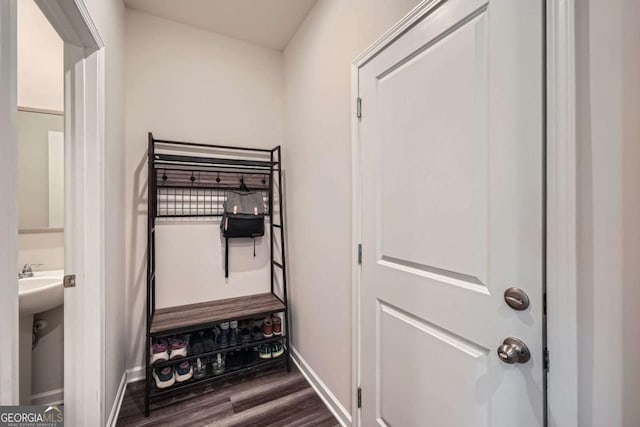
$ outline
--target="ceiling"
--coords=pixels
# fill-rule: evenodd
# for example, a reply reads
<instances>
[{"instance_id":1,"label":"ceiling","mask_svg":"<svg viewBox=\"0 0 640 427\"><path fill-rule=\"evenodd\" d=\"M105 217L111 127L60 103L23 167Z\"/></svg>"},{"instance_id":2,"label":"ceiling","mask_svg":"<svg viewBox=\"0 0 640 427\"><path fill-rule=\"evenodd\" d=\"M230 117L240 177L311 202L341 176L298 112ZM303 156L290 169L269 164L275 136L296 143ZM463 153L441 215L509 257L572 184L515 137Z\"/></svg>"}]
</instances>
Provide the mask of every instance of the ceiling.
<instances>
[{"instance_id":1,"label":"ceiling","mask_svg":"<svg viewBox=\"0 0 640 427\"><path fill-rule=\"evenodd\" d=\"M315 4L317 0L164 0L125 0L126 5L130 8L146 12L153 15L195 27L278 50L283 50L309 12Z\"/></svg>"}]
</instances>

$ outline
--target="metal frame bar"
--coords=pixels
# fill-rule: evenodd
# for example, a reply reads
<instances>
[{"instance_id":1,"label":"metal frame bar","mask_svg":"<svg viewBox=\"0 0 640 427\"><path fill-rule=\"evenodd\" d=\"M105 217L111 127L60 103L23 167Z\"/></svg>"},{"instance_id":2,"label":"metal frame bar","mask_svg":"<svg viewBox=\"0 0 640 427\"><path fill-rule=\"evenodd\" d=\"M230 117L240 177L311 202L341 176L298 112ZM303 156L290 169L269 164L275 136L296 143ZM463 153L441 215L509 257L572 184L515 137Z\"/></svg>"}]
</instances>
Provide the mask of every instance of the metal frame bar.
<instances>
[{"instance_id":1,"label":"metal frame bar","mask_svg":"<svg viewBox=\"0 0 640 427\"><path fill-rule=\"evenodd\" d=\"M150 414L152 400L184 391L194 386L211 383L224 379L248 374L259 371L264 367L275 366L286 361L286 368L290 372L290 327L287 290L282 180L282 161L280 145L272 149L249 148L154 139L153 134L148 133L148 169L147 276L146 335L146 361L145 400L144 405L145 417ZM208 217L213 215L186 214L164 215L158 215L158 180L157 171L164 168L171 170L181 170L189 172L206 171L234 172L269 176L268 191L269 202L268 215L270 219L270 281L271 293L284 304L284 308L263 314L263 316L276 313L284 313L285 329L281 338L284 342L284 356L276 361L251 365L213 377L208 377L176 387L160 391L152 391L152 370L159 365L150 365L150 348L154 337L190 332L211 327L211 324L202 324L151 333L151 326L155 312L156 282L155 257L155 227L157 218ZM156 148L164 149L194 147L244 153L269 154L269 161L234 159L211 157L186 156L167 154L156 154ZM273 198L276 193L274 177L278 173L278 195L279 223L274 223L273 206ZM282 269L282 297L275 294L275 267ZM275 229L280 229L281 258L279 262L275 260ZM223 190L214 186L188 186L184 188ZM240 344L220 351L229 351L246 345ZM166 188L179 188L174 185Z\"/></svg>"},{"instance_id":2,"label":"metal frame bar","mask_svg":"<svg viewBox=\"0 0 640 427\"><path fill-rule=\"evenodd\" d=\"M274 184L273 180L274 170L274 155L273 151L270 151L270 159L271 167L270 171L269 188L269 206L270 230L270 285L271 293L274 294L274 273L275 273L273 264L274 260L274 245L273 226L274 222L273 207L273 196Z\"/></svg>"},{"instance_id":3,"label":"metal frame bar","mask_svg":"<svg viewBox=\"0 0 640 427\"><path fill-rule=\"evenodd\" d=\"M226 166L259 168L269 169L272 165L268 161L236 159L212 157L192 156L188 156L169 154L155 154L155 161L159 164L196 164L213 165L221 167Z\"/></svg>"},{"instance_id":4,"label":"metal frame bar","mask_svg":"<svg viewBox=\"0 0 640 427\"><path fill-rule=\"evenodd\" d=\"M271 149L240 147L220 145L188 142L178 141L174 141L158 139L153 139L157 143L167 145L186 146L195 147L220 149L232 151L250 151L260 153L268 153L272 151Z\"/></svg>"},{"instance_id":5,"label":"metal frame bar","mask_svg":"<svg viewBox=\"0 0 640 427\"><path fill-rule=\"evenodd\" d=\"M219 382L222 380L226 380L237 377L244 377L281 364L285 364L285 358L281 356L275 359L265 359L247 366L218 375L212 376L207 376L200 379L190 380L190 383L180 384L176 384L167 389L155 392L150 397L151 400L158 399L178 393L182 393L186 390L207 384Z\"/></svg>"},{"instance_id":6,"label":"metal frame bar","mask_svg":"<svg viewBox=\"0 0 640 427\"><path fill-rule=\"evenodd\" d=\"M155 264L154 260L155 256L155 212L154 205L155 199L154 195L156 192L154 176L155 176L154 155L155 150L153 136L149 132L148 139L148 191L147 200L148 204L147 233L147 290L146 313L146 323L145 346L146 359L145 380L145 401L144 408L145 416L148 416L150 412L150 401L151 383L152 379L150 361L151 354L150 353L151 341L150 330L152 318L155 308Z\"/></svg>"}]
</instances>

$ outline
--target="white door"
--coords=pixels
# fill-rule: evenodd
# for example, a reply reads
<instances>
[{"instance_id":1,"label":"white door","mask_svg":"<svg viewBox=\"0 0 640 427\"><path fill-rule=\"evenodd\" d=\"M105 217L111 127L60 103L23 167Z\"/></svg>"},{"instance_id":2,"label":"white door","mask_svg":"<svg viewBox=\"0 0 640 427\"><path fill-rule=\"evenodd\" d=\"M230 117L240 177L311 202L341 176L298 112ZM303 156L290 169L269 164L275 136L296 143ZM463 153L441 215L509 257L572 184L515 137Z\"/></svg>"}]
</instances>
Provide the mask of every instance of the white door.
<instances>
[{"instance_id":1,"label":"white door","mask_svg":"<svg viewBox=\"0 0 640 427\"><path fill-rule=\"evenodd\" d=\"M416 24L360 67L358 76L362 113L358 131L361 160L361 230L363 250L361 273L361 348L362 426L543 426L543 232L543 0L451 0L440 2ZM502 360L497 350L509 336L520 339L530 350L530 361L510 364ZM504 291L510 287L520 287L529 297L530 307L518 312L505 303ZM502 357L514 362L518 355L515 346L502 347Z\"/></svg>"}]
</instances>

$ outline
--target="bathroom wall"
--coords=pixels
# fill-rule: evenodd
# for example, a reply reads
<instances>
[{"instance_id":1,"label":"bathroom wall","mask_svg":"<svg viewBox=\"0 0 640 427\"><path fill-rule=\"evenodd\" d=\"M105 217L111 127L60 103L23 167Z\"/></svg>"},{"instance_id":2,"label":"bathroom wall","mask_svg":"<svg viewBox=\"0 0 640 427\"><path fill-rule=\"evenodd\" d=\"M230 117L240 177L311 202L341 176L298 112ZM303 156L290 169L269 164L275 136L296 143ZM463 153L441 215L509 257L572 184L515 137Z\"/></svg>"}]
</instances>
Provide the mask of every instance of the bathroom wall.
<instances>
[{"instance_id":1,"label":"bathroom wall","mask_svg":"<svg viewBox=\"0 0 640 427\"><path fill-rule=\"evenodd\" d=\"M18 42L18 106L46 110L62 111L64 106L63 85L63 42L49 23L33 0L19 0L18 5L18 22L17 26ZM36 314L36 319L44 319L48 325L32 355L32 396L42 395L36 400L42 404L61 400L63 384L63 306L44 313ZM28 263L42 263L47 270L64 269L64 233L60 231L39 230L28 230L22 227L34 227L43 219L29 218L23 219L20 213L21 227L18 238L19 251L18 258L19 268ZM21 184L19 197L28 197L23 203L42 203L41 209L47 214L44 218L48 219L48 197L42 197L48 192L47 179L40 182L42 188L37 188L37 183L34 179L35 187L23 188ZM23 167L25 162L38 159L29 159L29 153L19 146L19 167ZM46 175L48 169L47 159L43 158L42 167ZM51 116L54 118L59 120L59 116ZM21 112L17 120L21 120Z\"/></svg>"},{"instance_id":2,"label":"bathroom wall","mask_svg":"<svg viewBox=\"0 0 640 427\"><path fill-rule=\"evenodd\" d=\"M17 103L19 107L25 107L51 110L60 112L64 110L63 63L63 42L33 0L19 0L18 5L18 53L17 58L18 80L18 88Z\"/></svg>"},{"instance_id":3,"label":"bathroom wall","mask_svg":"<svg viewBox=\"0 0 640 427\"><path fill-rule=\"evenodd\" d=\"M127 246L127 322L129 326L127 368L135 371L132 375L140 375L139 367L143 364L146 292L147 163L147 133L151 131L158 138L230 145L271 148L282 143L283 113L283 86L282 53L133 10L126 9L126 178L127 182L125 207ZM158 222L156 243L158 307L176 305L241 295L268 290L269 257L268 236L256 240L256 258L251 241L230 241L230 278L224 279L224 241L220 238L219 221Z\"/></svg>"}]
</instances>

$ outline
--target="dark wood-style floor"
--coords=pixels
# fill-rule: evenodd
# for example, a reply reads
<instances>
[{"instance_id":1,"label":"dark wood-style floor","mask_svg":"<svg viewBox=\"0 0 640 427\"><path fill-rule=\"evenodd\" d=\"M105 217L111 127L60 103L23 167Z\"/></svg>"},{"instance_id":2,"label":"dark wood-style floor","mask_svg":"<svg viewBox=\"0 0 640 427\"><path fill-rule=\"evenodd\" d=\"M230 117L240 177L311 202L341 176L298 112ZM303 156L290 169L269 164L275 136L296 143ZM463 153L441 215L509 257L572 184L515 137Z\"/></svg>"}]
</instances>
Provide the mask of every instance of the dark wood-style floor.
<instances>
[{"instance_id":1,"label":"dark wood-style floor","mask_svg":"<svg viewBox=\"0 0 640 427\"><path fill-rule=\"evenodd\" d=\"M130 426L265 426L339 426L338 422L293 364L290 374L284 369L261 373L251 378L234 380L224 384L205 386L153 404L151 414L148 418L144 418L144 381L139 381L128 385L118 418L117 427Z\"/></svg>"}]
</instances>

